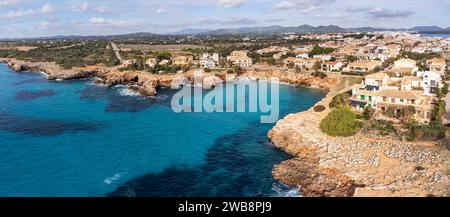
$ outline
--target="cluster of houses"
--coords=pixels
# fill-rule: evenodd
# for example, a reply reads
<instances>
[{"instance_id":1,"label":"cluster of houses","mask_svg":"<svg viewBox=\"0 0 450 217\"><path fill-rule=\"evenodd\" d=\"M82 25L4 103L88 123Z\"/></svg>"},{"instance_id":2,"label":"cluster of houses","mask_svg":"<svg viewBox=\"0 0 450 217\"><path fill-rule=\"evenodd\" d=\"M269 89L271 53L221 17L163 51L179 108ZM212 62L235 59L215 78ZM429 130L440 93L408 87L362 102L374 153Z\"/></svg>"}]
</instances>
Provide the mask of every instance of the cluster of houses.
<instances>
[{"instance_id":1,"label":"cluster of houses","mask_svg":"<svg viewBox=\"0 0 450 217\"><path fill-rule=\"evenodd\" d=\"M437 89L443 87L444 83L445 67L445 59L434 58L427 61L426 70L419 72L416 61L409 59L400 59L396 61L391 69L385 71L367 75L362 83L352 86L352 95L350 99L350 105L360 112L368 107L384 113L388 108L396 114L400 113L406 107L411 106L415 108L415 117L417 121L425 123L429 121L431 113L433 109L433 100L436 94ZM400 74L397 72L403 72Z\"/></svg>"},{"instance_id":2,"label":"cluster of houses","mask_svg":"<svg viewBox=\"0 0 450 217\"><path fill-rule=\"evenodd\" d=\"M150 57L146 58L144 63L148 67L153 68L157 65L167 65L169 64L182 66L189 65L197 65L201 68L205 68L211 69L218 68L220 63L221 58L218 53L204 53L196 60L193 55L179 55L175 57L171 58L167 58L159 59L155 57ZM226 60L230 62L234 65L244 68L250 67L253 63L252 59L248 55L248 51L243 50L241 51L233 51L230 55L226 57ZM127 66L136 63L136 59L131 58L123 61L123 66Z\"/></svg>"}]
</instances>

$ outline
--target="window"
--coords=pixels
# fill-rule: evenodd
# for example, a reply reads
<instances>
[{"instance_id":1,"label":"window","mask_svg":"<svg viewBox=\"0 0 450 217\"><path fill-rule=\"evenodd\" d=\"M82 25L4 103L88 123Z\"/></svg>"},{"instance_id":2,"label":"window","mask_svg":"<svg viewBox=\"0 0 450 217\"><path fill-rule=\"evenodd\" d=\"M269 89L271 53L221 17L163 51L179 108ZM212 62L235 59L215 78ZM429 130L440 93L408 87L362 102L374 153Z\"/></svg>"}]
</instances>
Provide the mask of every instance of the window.
<instances>
[{"instance_id":1,"label":"window","mask_svg":"<svg viewBox=\"0 0 450 217\"><path fill-rule=\"evenodd\" d=\"M391 98L391 102L394 103L395 103L395 98Z\"/></svg>"},{"instance_id":2,"label":"window","mask_svg":"<svg viewBox=\"0 0 450 217\"><path fill-rule=\"evenodd\" d=\"M383 101L386 102L387 101L387 97L383 97Z\"/></svg>"},{"instance_id":3,"label":"window","mask_svg":"<svg viewBox=\"0 0 450 217\"><path fill-rule=\"evenodd\" d=\"M404 99L400 99L400 102L403 103L404 101Z\"/></svg>"},{"instance_id":4,"label":"window","mask_svg":"<svg viewBox=\"0 0 450 217\"><path fill-rule=\"evenodd\" d=\"M372 96L368 96L369 101L372 101Z\"/></svg>"},{"instance_id":5,"label":"window","mask_svg":"<svg viewBox=\"0 0 450 217\"><path fill-rule=\"evenodd\" d=\"M361 100L365 100L365 95L362 95L360 96Z\"/></svg>"}]
</instances>

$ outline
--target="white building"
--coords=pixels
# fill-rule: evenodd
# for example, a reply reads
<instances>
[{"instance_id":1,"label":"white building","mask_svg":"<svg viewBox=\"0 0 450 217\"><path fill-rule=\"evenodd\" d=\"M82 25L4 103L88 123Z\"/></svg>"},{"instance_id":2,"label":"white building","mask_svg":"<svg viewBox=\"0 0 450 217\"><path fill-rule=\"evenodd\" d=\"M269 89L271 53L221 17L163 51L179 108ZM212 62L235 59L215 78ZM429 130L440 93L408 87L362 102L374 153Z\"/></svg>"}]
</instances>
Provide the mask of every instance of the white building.
<instances>
[{"instance_id":1,"label":"white building","mask_svg":"<svg viewBox=\"0 0 450 217\"><path fill-rule=\"evenodd\" d=\"M218 66L220 58L218 53L203 53L200 59L199 63L201 68L214 68Z\"/></svg>"},{"instance_id":2,"label":"white building","mask_svg":"<svg viewBox=\"0 0 450 217\"><path fill-rule=\"evenodd\" d=\"M408 58L402 58L404 59L400 59L394 62L394 67L397 68L412 68L416 67L416 61Z\"/></svg>"},{"instance_id":3,"label":"white building","mask_svg":"<svg viewBox=\"0 0 450 217\"><path fill-rule=\"evenodd\" d=\"M442 77L438 72L426 71L418 71L416 76L422 78L423 81L422 86L424 90L424 95L433 95L436 93L436 89L438 88L442 88L443 86Z\"/></svg>"},{"instance_id":4,"label":"white building","mask_svg":"<svg viewBox=\"0 0 450 217\"><path fill-rule=\"evenodd\" d=\"M296 58L301 59L308 59L309 58L309 54L307 53L303 53L296 55Z\"/></svg>"}]
</instances>

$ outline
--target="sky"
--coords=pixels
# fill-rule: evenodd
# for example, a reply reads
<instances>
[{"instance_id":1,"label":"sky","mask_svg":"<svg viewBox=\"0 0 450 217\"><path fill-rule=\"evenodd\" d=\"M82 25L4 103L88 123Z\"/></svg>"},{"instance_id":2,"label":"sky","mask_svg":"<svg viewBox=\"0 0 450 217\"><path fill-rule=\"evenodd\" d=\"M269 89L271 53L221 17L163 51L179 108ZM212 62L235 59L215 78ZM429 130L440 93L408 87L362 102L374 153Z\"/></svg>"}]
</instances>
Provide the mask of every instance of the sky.
<instances>
[{"instance_id":1,"label":"sky","mask_svg":"<svg viewBox=\"0 0 450 217\"><path fill-rule=\"evenodd\" d=\"M381 27L404 28L422 25L437 25L443 27L450 27L450 0L303 0L89 0L0 0L0 38L34 37L62 35L98 35L119 34L135 32L169 33L188 28L203 29L234 28L238 27L278 25L287 26L297 26L305 24L316 26L321 25L337 25L343 27L360 27L364 26Z\"/></svg>"}]
</instances>

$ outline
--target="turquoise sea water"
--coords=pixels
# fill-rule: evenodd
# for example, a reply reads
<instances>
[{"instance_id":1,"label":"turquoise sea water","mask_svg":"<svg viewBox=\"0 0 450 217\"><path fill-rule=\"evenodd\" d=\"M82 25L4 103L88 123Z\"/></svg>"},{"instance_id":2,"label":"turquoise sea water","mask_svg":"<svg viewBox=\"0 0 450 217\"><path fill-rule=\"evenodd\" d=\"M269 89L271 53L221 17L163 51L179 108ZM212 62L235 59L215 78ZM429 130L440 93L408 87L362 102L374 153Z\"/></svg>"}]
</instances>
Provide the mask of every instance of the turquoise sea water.
<instances>
[{"instance_id":1,"label":"turquoise sea water","mask_svg":"<svg viewBox=\"0 0 450 217\"><path fill-rule=\"evenodd\" d=\"M273 124L259 124L260 113L174 113L170 106L173 90L160 90L160 97L152 99L125 95L126 87L107 88L90 84L90 80L78 81L46 81L41 74L25 72L21 73L12 72L6 65L0 64L0 196L202 196L223 196L284 195L289 189L275 182L271 175L272 166L289 157L268 143L266 134ZM280 101L281 117L289 113L305 110L309 108L324 96L324 92L318 90L280 85Z\"/></svg>"}]
</instances>

